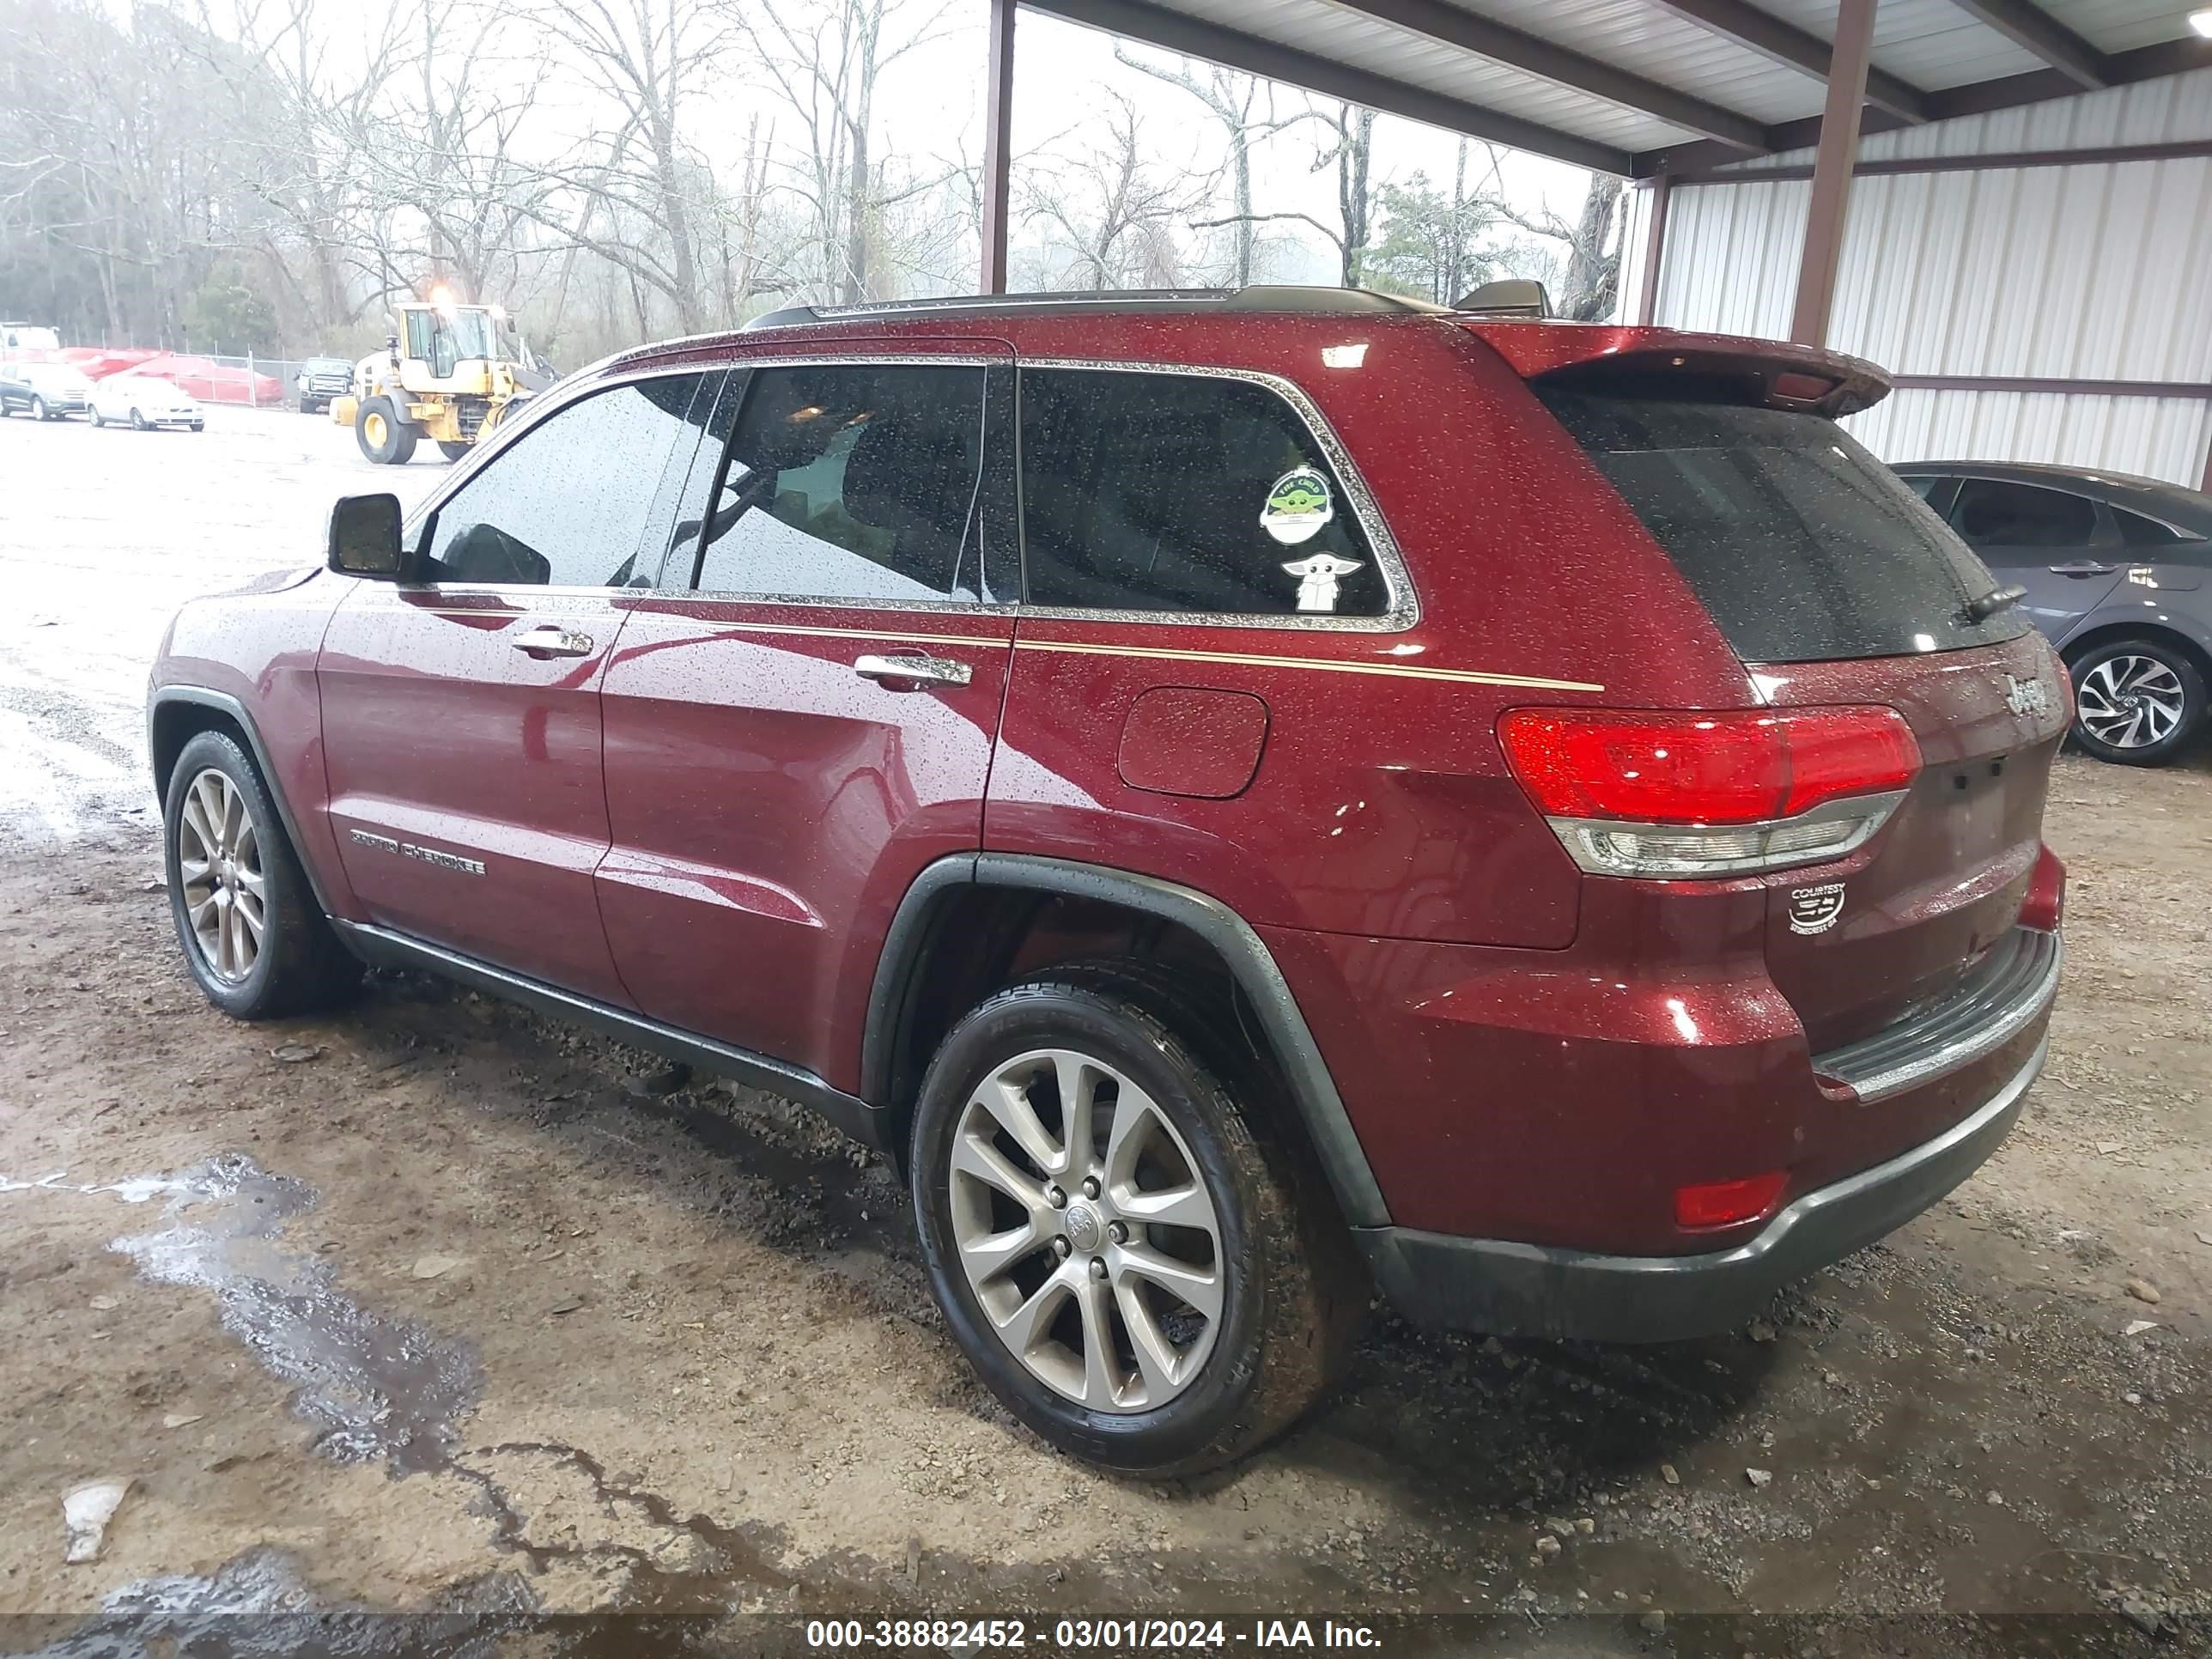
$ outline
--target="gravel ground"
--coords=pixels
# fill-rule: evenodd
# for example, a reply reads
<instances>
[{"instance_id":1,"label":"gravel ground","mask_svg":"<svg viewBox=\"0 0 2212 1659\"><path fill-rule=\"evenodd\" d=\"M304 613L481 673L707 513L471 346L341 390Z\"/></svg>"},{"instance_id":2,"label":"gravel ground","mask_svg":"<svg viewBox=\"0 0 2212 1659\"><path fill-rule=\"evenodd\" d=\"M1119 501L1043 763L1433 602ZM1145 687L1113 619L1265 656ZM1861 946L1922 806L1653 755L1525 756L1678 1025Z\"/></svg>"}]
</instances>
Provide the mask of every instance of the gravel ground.
<instances>
[{"instance_id":1,"label":"gravel ground","mask_svg":"<svg viewBox=\"0 0 2212 1659\"><path fill-rule=\"evenodd\" d=\"M169 933L138 726L144 665L176 601L274 564L313 559L329 496L350 488L428 489L436 468L369 469L343 432L302 416L216 410L205 435L0 426L0 1395L10 1403L0 1483L0 1651L104 1652L117 1630L160 1625L187 1652L295 1650L310 1626L334 1652L624 1652L662 1643L755 1652L799 1645L799 1627L747 1615L1028 1616L1227 1617L1230 1646L1255 1646L1255 1618L1382 1621L1389 1652L1785 1654L2181 1651L2212 1638L2212 1412L2206 1324L2212 1288L2212 757L2154 774L2061 760L2049 834L2072 870L2071 960L2049 1073L1996 1161L1928 1217L1782 1298L1766 1319L1729 1338L1642 1351L1427 1336L1379 1317L1345 1394L1286 1442L1224 1476L1162 1488L1104 1478L1043 1449L975 1383L932 1310L896 1183L798 1109L757 1092L707 1086L646 1102L623 1087L644 1058L429 981L384 977L343 1018L249 1029L216 1017L182 975ZM64 1565L63 1493L106 1475L133 1481L94 1562ZM365 1621L367 1610L442 1615L431 1624Z\"/></svg>"}]
</instances>

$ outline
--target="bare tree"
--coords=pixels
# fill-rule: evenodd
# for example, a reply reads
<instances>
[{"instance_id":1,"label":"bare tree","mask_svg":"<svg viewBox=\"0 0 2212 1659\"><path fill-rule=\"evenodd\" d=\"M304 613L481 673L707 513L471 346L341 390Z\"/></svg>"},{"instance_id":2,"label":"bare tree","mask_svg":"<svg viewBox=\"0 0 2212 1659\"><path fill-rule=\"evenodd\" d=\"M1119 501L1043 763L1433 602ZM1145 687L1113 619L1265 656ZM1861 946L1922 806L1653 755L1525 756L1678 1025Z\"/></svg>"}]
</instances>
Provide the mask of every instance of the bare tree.
<instances>
[{"instance_id":1,"label":"bare tree","mask_svg":"<svg viewBox=\"0 0 2212 1659\"><path fill-rule=\"evenodd\" d=\"M951 0L731 0L733 22L755 48L761 65L795 116L805 143L797 188L811 205L823 282L836 299L850 303L872 295L878 274L877 256L886 211L951 179L957 169L946 167L925 182L892 179L872 159L877 79L897 60L938 35Z\"/></svg>"},{"instance_id":2,"label":"bare tree","mask_svg":"<svg viewBox=\"0 0 2212 1659\"><path fill-rule=\"evenodd\" d=\"M1266 137L1311 117L1310 110L1279 118L1274 112L1273 83L1223 66L1209 65L1203 80L1188 59L1182 59L1171 69L1146 61L1117 44L1115 57L1125 65L1183 91L1201 103L1224 128L1232 195L1232 213L1215 223L1233 225L1236 234L1233 280L1239 287L1252 281L1256 221L1253 195L1252 160L1255 146Z\"/></svg>"},{"instance_id":3,"label":"bare tree","mask_svg":"<svg viewBox=\"0 0 2212 1659\"><path fill-rule=\"evenodd\" d=\"M1024 184L1019 205L1024 219L1045 223L1050 240L1071 257L1058 271L1047 271L1046 285L1108 289L1177 286L1181 275L1171 227L1208 192L1209 180L1164 175L1146 158L1139 139L1139 118L1134 101L1119 92L1109 92L1106 136L1072 157L1041 159Z\"/></svg>"},{"instance_id":4,"label":"bare tree","mask_svg":"<svg viewBox=\"0 0 2212 1659\"><path fill-rule=\"evenodd\" d=\"M617 238L585 232L581 216L568 223L568 232L624 270L641 293L648 286L666 299L678 330L695 332L705 321L699 263L700 185L706 173L684 137L684 108L715 76L734 38L725 14L708 0L510 0L520 15L568 49L588 88L617 114L589 134L568 165L549 171L567 190L601 198L600 212L650 236ZM525 216L551 223L541 210Z\"/></svg>"},{"instance_id":5,"label":"bare tree","mask_svg":"<svg viewBox=\"0 0 2212 1659\"><path fill-rule=\"evenodd\" d=\"M1531 234L1559 245L1560 289L1553 302L1559 316L1580 321L1602 320L1613 313L1618 300L1620 258L1619 213L1624 181L1609 174L1593 173L1577 217L1571 223L1545 205L1533 213L1516 210L1507 203L1502 184L1503 150L1495 144L1487 145L1493 189L1490 199L1497 216Z\"/></svg>"}]
</instances>

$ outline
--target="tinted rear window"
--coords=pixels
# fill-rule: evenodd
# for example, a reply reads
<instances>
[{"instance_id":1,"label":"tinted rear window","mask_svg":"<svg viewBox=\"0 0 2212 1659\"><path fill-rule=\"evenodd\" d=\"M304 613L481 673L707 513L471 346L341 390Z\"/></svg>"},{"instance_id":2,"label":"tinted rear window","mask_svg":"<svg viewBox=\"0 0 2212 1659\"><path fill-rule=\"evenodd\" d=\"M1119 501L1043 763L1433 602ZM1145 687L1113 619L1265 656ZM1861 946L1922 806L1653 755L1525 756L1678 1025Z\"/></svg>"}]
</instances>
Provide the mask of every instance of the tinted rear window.
<instances>
[{"instance_id":1,"label":"tinted rear window","mask_svg":"<svg viewBox=\"0 0 2212 1659\"><path fill-rule=\"evenodd\" d=\"M1536 391L1662 544L1741 658L1750 662L1785 662L1905 654L1984 645L2019 636L2030 624L2016 607L1976 623L1966 619L1965 605L1997 585L1976 557L1906 483L1832 422L1818 416L1722 404L1588 394L1538 386Z\"/></svg>"}]
</instances>

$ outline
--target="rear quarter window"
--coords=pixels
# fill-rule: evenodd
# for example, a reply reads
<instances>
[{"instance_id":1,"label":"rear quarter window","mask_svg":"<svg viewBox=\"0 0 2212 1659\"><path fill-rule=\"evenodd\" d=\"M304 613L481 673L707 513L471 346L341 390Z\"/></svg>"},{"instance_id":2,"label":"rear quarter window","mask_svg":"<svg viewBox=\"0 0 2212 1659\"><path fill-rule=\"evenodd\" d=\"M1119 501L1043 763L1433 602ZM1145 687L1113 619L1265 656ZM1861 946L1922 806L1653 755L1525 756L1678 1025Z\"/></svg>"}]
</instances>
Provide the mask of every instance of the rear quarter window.
<instances>
[{"instance_id":1,"label":"rear quarter window","mask_svg":"<svg viewBox=\"0 0 2212 1659\"><path fill-rule=\"evenodd\" d=\"M2016 607L1972 622L1965 607L1998 585L1983 564L1910 486L1829 419L1814 415L1722 403L1538 387L1534 388L1664 550L1740 657L1748 662L1790 662L1907 654L1983 646L2018 637L2030 624Z\"/></svg>"}]
</instances>

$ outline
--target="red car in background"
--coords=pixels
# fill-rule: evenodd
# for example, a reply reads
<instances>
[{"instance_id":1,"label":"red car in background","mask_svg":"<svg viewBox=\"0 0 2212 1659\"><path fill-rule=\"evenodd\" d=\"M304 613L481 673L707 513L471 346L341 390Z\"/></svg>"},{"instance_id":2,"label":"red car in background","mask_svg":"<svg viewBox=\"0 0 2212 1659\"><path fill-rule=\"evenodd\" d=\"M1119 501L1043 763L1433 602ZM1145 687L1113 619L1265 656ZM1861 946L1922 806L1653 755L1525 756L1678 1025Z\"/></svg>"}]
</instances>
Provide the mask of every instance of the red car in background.
<instances>
[{"instance_id":1,"label":"red car in background","mask_svg":"<svg viewBox=\"0 0 2212 1659\"><path fill-rule=\"evenodd\" d=\"M1503 318L1334 289L1263 289L796 310L744 331L635 350L556 386L473 454L404 525L392 495L349 497L332 514L327 567L184 607L152 672L150 720L173 918L189 969L217 1007L256 1019L337 1000L370 962L438 971L810 1103L903 1169L933 1286L954 1337L1008 1407L1054 1443L1112 1468L1165 1475L1229 1460L1293 1421L1337 1372L1373 1285L1417 1320L1500 1332L1643 1341L1729 1328L1783 1285L1887 1233L1966 1178L2005 1137L2041 1066L2059 973L2063 872L2040 837L2048 768L2072 713L2053 651L1942 519L1835 423L1889 389L1869 364L1765 341Z\"/></svg>"},{"instance_id":2,"label":"red car in background","mask_svg":"<svg viewBox=\"0 0 2212 1659\"><path fill-rule=\"evenodd\" d=\"M95 381L135 368L165 354L151 349L78 347L63 349L58 355L62 361L70 362L88 379Z\"/></svg>"},{"instance_id":3,"label":"red car in background","mask_svg":"<svg viewBox=\"0 0 2212 1659\"><path fill-rule=\"evenodd\" d=\"M276 377L234 367L218 365L205 358L163 353L140 362L134 370L138 374L171 381L202 402L275 406L283 404L283 384Z\"/></svg>"}]
</instances>

